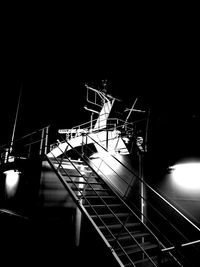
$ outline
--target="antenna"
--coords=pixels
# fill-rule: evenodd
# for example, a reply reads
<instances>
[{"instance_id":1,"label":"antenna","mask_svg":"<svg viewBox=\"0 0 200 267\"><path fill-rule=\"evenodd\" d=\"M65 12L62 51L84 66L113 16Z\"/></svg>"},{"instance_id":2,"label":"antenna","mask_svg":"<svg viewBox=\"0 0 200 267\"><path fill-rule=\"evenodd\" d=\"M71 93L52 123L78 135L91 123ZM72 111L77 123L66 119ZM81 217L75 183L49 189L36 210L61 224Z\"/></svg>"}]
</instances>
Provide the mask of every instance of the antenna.
<instances>
[{"instance_id":1,"label":"antenna","mask_svg":"<svg viewBox=\"0 0 200 267\"><path fill-rule=\"evenodd\" d=\"M138 99L137 97L133 104L131 108L131 109L126 108L125 110L126 111L124 112L129 111L129 115L128 113L126 120L125 121L126 123L130 115L133 111L139 113L146 113L146 111L138 109L135 109L134 107Z\"/></svg>"},{"instance_id":2,"label":"antenna","mask_svg":"<svg viewBox=\"0 0 200 267\"><path fill-rule=\"evenodd\" d=\"M138 99L139 98L136 98L131 108L131 109L127 109L124 111L128 111L129 110L129 112L125 121L126 123L131 113L134 109L134 107Z\"/></svg>"},{"instance_id":3,"label":"antenna","mask_svg":"<svg viewBox=\"0 0 200 267\"><path fill-rule=\"evenodd\" d=\"M10 148L9 151L10 154L12 151L14 140L15 133L17 120L18 118L19 107L21 99L22 89L22 84L20 87L18 100L16 113L15 118L13 129Z\"/></svg>"},{"instance_id":4,"label":"antenna","mask_svg":"<svg viewBox=\"0 0 200 267\"><path fill-rule=\"evenodd\" d=\"M102 80L103 87L102 91L105 93L107 93L107 80L105 79L106 80Z\"/></svg>"},{"instance_id":5,"label":"antenna","mask_svg":"<svg viewBox=\"0 0 200 267\"><path fill-rule=\"evenodd\" d=\"M145 139L144 144L145 148L144 151L147 152L147 143L148 133L149 127L150 113L150 108L148 111L147 120L145 132Z\"/></svg>"}]
</instances>

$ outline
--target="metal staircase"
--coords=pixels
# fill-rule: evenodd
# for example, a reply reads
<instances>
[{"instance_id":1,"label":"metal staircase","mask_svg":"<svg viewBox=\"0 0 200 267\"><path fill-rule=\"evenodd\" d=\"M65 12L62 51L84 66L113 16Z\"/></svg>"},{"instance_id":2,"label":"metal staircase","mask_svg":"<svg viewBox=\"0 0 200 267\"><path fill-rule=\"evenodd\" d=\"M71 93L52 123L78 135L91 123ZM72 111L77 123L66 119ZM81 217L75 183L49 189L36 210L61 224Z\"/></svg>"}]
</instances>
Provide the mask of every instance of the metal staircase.
<instances>
[{"instance_id":1,"label":"metal staircase","mask_svg":"<svg viewBox=\"0 0 200 267\"><path fill-rule=\"evenodd\" d=\"M135 124L116 118L108 118L115 100L112 96L88 87L88 90L95 93L94 101L91 101L87 92L87 101L102 110L90 110L92 113L90 122L68 129L59 130L60 135L65 134L65 138L59 135L60 140L50 145L50 150L48 150L49 126L25 136L14 142L9 150L10 144L3 147L2 162L6 165L12 162L17 163L17 160L38 158L53 169L53 178L59 179L66 190L66 195L70 197L70 202L76 210L76 242L79 243L80 231L82 219L90 222L93 228L118 266L125 267L131 266L146 267L154 266L171 267L194 267L199 259L200 229L185 216L163 196L146 183L143 177L141 165L136 166L140 168L135 172L120 160L120 156L125 157L134 152L139 163L145 150L136 134L137 128L145 119L138 120ZM48 179L58 196L65 194L65 190L55 187L49 174ZM98 120L93 120L93 113L99 113ZM100 105L96 100L96 95L100 96ZM133 105L130 112L135 110Z\"/></svg>"},{"instance_id":2,"label":"metal staircase","mask_svg":"<svg viewBox=\"0 0 200 267\"><path fill-rule=\"evenodd\" d=\"M159 242L151 232L140 220L125 203L102 178L95 173L90 166L83 162L77 163L65 158L61 164L61 159L48 159L50 164L53 168L64 185L71 195L78 206L88 218L99 233L119 263L120 266L157 266L159 259ZM85 172L80 171L80 163Z\"/></svg>"},{"instance_id":3,"label":"metal staircase","mask_svg":"<svg viewBox=\"0 0 200 267\"><path fill-rule=\"evenodd\" d=\"M175 267L182 266L187 267L195 266L199 251L198 247L199 243L198 237L199 233L199 229L163 197L121 162L106 150L106 148L87 134L82 134L82 146L74 147L68 140L64 140L65 145L65 149L60 152L57 158L51 151L46 156L49 163L83 215L89 220L103 241L110 252L114 257L119 266L156 266ZM126 168L132 174L132 178L127 181L117 173L117 164L124 168L123 173ZM148 194L148 199L136 189L132 185L132 179L137 184L142 184L143 188ZM122 180L126 185L122 192L111 182L113 178L115 181ZM98 158L99 162L95 162L94 154L97 146L99 146L99 150L104 151L102 158ZM142 205L148 205L148 216L139 209L137 203L139 202L140 209ZM111 179L105 174L108 172L102 172L104 166L107 171L109 167L114 175ZM110 157L114 159L114 164L106 160ZM61 150L63 145L58 144L56 149ZM128 194L131 189L131 199L128 198ZM93 141L93 147L88 140Z\"/></svg>"},{"instance_id":4,"label":"metal staircase","mask_svg":"<svg viewBox=\"0 0 200 267\"><path fill-rule=\"evenodd\" d=\"M47 160L64 186L70 194L79 208L92 224L102 238L120 266L159 266L161 263L161 244L152 232L133 211L111 185L96 172L92 165L85 156L80 154L76 149L72 149L77 153L78 160L71 160L64 151L60 157L47 157Z\"/></svg>"},{"instance_id":5,"label":"metal staircase","mask_svg":"<svg viewBox=\"0 0 200 267\"><path fill-rule=\"evenodd\" d=\"M75 204L80 215L90 222L112 257L118 266L185 266L196 266L196 262L199 258L200 245L199 236L200 230L194 224L157 192L126 166L106 150L106 146L107 140L100 138L92 138L95 136L83 133L78 136L81 146L72 147L72 143L64 139L62 144L58 143L56 149L60 151L59 156L55 156L51 151L42 156L40 152L43 143L46 148L47 139L42 137L36 144L39 144L39 155L43 161L47 161L53 169L55 176L59 178ZM112 183L111 179L103 173L99 166L112 169L112 175L115 181L119 182L123 181L126 185L124 189L124 193L119 191ZM103 157L98 159L100 162L95 166L96 159L92 160L92 155L97 149L101 152L105 152ZM135 186L137 183L144 186L145 191L147 191L148 198L141 194ZM148 214L143 214L140 209L140 203L148 207ZM124 168L122 177L117 171L117 164ZM129 173L130 179L126 180L126 169ZM12 162L9 161L4 165L9 167ZM108 157L113 159L113 162L107 162ZM129 191L131 191L131 199L128 199ZM134 186L132 188L132 180L134 180ZM17 164L17 157L14 163ZM73 156L73 161L69 156ZM137 205L139 202L139 210ZM12 159L11 156L7 159Z\"/></svg>"}]
</instances>

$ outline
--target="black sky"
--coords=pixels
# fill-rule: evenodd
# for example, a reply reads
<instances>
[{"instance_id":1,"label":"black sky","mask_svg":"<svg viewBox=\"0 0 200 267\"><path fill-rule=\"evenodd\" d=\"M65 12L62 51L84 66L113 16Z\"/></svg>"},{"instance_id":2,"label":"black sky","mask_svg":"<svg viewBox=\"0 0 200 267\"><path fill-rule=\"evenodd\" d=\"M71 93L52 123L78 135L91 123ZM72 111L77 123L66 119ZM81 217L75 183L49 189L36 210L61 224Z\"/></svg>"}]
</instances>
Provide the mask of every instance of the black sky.
<instances>
[{"instance_id":1,"label":"black sky","mask_svg":"<svg viewBox=\"0 0 200 267\"><path fill-rule=\"evenodd\" d=\"M186 17L174 19L166 15L163 19L161 14L155 17L148 16L144 21L143 17L133 17L130 13L121 17L119 12L109 17L109 13L102 21L102 16L87 18L87 23L83 14L79 20L62 18L57 21L53 19L36 24L32 23L27 26L25 22L19 25L6 28L1 51L1 76L0 80L1 122L0 144L10 141L20 86L23 88L16 131L16 135L24 134L35 129L51 124L59 128L70 127L88 120L90 115L82 108L86 103L86 94L85 83L97 85L104 79L108 79L108 90L113 96L123 99L130 106L136 97L140 98L138 103L151 110L151 145L156 153L163 153L165 158L169 158L169 154L184 153L184 147L190 154L198 152L199 142L198 138L200 117L198 96L199 84L199 46L198 35L196 31L196 22Z\"/></svg>"}]
</instances>

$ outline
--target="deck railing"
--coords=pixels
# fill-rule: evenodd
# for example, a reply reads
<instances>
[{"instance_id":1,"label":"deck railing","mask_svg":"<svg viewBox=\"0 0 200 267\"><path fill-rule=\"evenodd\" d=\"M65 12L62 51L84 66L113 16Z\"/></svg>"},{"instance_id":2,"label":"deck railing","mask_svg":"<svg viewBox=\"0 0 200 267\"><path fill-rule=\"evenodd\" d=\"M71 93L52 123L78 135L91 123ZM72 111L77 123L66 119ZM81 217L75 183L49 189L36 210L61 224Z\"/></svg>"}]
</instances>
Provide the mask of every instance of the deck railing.
<instances>
[{"instance_id":1,"label":"deck railing","mask_svg":"<svg viewBox=\"0 0 200 267\"><path fill-rule=\"evenodd\" d=\"M14 161L15 158L29 158L35 156L42 155L47 153L49 149L48 150L49 142L48 144L49 134L49 127L51 126L47 126L42 128L25 135L13 141L11 145L11 142L10 142L1 146L0 149L0 155L1 163L5 163L9 162Z\"/></svg>"}]
</instances>

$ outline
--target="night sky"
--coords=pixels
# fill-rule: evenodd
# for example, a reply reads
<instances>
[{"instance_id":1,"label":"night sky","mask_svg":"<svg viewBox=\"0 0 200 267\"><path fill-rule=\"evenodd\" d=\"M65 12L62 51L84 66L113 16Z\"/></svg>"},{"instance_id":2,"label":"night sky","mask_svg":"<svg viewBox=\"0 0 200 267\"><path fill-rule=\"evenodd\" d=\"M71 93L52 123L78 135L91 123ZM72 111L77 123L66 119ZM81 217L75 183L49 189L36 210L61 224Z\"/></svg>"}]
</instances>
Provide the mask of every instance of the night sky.
<instances>
[{"instance_id":1,"label":"night sky","mask_svg":"<svg viewBox=\"0 0 200 267\"><path fill-rule=\"evenodd\" d=\"M0 145L9 142L11 138L20 87L22 86L22 93L16 129L16 136L20 136L36 129L50 124L55 128L68 128L89 120L89 113L82 108L86 104L86 94L85 83L96 86L100 86L103 79L108 79L108 92L112 95L125 101L129 108L138 96L138 108L150 109L149 148L158 156L162 155L163 161L168 163L177 158L187 155L198 155L200 142L198 128L200 121L200 113L198 92L199 88L199 43L193 23L176 21L176 23L167 17L161 21L154 18L153 21L133 20L128 16L123 23L117 15L105 21L99 21L74 24L74 20L47 23L39 24L35 27L34 23L29 27L16 28L12 25L11 30L5 30L5 36L1 50L1 74L0 78L1 120Z\"/></svg>"}]
</instances>

